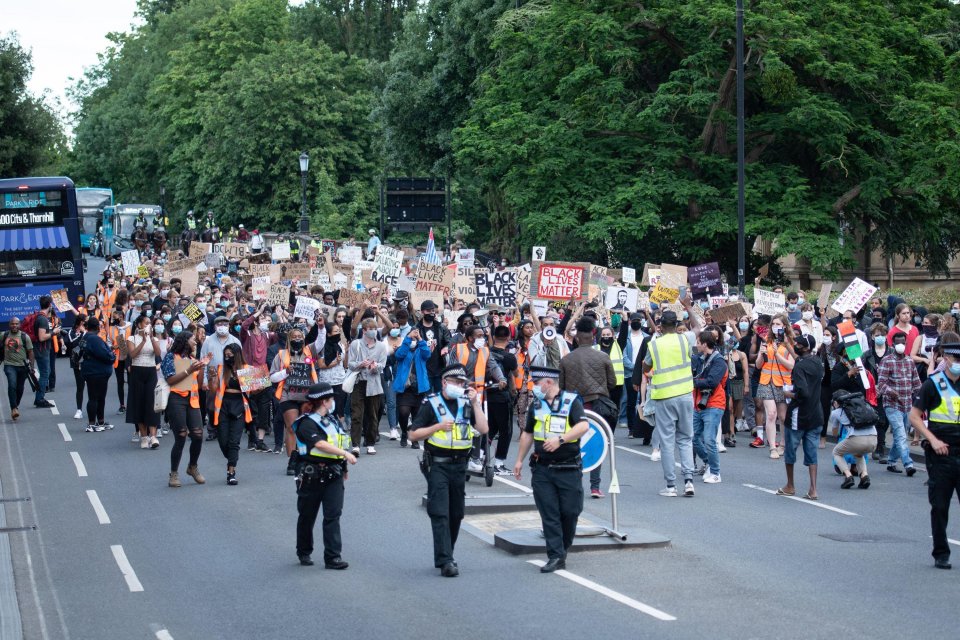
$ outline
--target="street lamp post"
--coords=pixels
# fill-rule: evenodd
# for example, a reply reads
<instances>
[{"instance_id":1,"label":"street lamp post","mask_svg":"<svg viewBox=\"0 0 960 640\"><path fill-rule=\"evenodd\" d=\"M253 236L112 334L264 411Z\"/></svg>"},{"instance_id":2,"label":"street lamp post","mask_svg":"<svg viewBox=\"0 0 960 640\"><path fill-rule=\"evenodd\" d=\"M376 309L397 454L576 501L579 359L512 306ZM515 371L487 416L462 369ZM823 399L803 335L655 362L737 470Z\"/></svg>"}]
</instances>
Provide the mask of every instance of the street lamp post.
<instances>
[{"instance_id":1,"label":"street lamp post","mask_svg":"<svg viewBox=\"0 0 960 640\"><path fill-rule=\"evenodd\" d=\"M309 155L304 150L299 157L299 161L301 180L301 213L299 231L302 234L309 234L309 221L307 215L306 186L307 173L309 166Z\"/></svg>"},{"instance_id":2,"label":"street lamp post","mask_svg":"<svg viewBox=\"0 0 960 640\"><path fill-rule=\"evenodd\" d=\"M737 136L737 201L738 223L738 271L737 275L738 295L744 296L746 259L745 248L745 165L744 146L745 142L744 125L744 61L743 57L744 39L743 21L744 15L743 0L737 0L736 7L736 56Z\"/></svg>"}]
</instances>

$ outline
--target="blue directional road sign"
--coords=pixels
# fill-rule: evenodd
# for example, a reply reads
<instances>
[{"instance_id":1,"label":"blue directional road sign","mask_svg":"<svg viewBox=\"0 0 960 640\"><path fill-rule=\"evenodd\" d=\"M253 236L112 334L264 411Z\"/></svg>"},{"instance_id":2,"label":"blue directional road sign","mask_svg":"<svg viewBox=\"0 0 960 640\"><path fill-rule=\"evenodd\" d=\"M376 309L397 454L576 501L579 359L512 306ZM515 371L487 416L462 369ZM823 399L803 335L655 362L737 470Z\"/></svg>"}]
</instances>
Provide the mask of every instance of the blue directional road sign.
<instances>
[{"instance_id":1,"label":"blue directional road sign","mask_svg":"<svg viewBox=\"0 0 960 640\"><path fill-rule=\"evenodd\" d=\"M588 416L587 418L590 428L580 440L581 458L583 466L583 472L586 473L592 470L601 464L608 454L608 449L609 445L607 437L603 429L596 424L595 420Z\"/></svg>"}]
</instances>

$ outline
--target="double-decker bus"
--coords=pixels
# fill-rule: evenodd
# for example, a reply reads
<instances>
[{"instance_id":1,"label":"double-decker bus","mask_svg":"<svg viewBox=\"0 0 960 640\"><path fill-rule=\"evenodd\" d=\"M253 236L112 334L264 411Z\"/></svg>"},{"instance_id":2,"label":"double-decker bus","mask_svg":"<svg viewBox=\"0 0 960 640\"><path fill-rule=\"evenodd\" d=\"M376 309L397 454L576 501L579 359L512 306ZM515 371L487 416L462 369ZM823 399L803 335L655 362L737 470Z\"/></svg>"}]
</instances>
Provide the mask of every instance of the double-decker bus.
<instances>
[{"instance_id":1,"label":"double-decker bus","mask_svg":"<svg viewBox=\"0 0 960 640\"><path fill-rule=\"evenodd\" d=\"M105 208L103 218L103 226L106 250L106 255L117 255L123 251L134 248L132 237L139 214L142 210L147 226L147 231L153 231L155 220L161 213L161 206L154 204L118 204L114 206Z\"/></svg>"},{"instance_id":2,"label":"double-decker bus","mask_svg":"<svg viewBox=\"0 0 960 640\"><path fill-rule=\"evenodd\" d=\"M29 177L24 178L0 179L0 327L5 329L10 318L16 316L21 318L39 308L38 299L54 290L65 289L74 307L81 305L84 299L84 278L75 187L72 181L65 177Z\"/></svg>"},{"instance_id":3,"label":"double-decker bus","mask_svg":"<svg viewBox=\"0 0 960 640\"><path fill-rule=\"evenodd\" d=\"M76 194L81 242L83 250L89 250L91 241L102 223L105 208L113 206L114 202L112 189L103 187L76 187Z\"/></svg>"}]
</instances>

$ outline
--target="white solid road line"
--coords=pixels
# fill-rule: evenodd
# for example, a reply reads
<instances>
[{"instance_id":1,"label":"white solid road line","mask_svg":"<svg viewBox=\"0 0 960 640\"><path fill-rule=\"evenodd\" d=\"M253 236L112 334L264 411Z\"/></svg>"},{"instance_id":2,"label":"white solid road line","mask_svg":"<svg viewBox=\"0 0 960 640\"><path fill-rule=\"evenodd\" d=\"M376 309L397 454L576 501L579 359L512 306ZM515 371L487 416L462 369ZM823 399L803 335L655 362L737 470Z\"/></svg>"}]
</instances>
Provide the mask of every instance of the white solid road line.
<instances>
[{"instance_id":1,"label":"white solid road line","mask_svg":"<svg viewBox=\"0 0 960 640\"><path fill-rule=\"evenodd\" d=\"M91 504L96 514L100 524L110 524L111 522L95 490L87 490L86 493Z\"/></svg>"},{"instance_id":2,"label":"white solid road line","mask_svg":"<svg viewBox=\"0 0 960 640\"><path fill-rule=\"evenodd\" d=\"M523 491L524 493L531 494L533 490L512 480L499 476L494 476L494 479L507 485Z\"/></svg>"},{"instance_id":3,"label":"white solid road line","mask_svg":"<svg viewBox=\"0 0 960 640\"><path fill-rule=\"evenodd\" d=\"M142 592L144 590L125 554L122 545L112 545L111 550L131 592Z\"/></svg>"},{"instance_id":4,"label":"white solid road line","mask_svg":"<svg viewBox=\"0 0 960 640\"><path fill-rule=\"evenodd\" d=\"M785 498L797 501L801 503L842 514L848 516L858 516L858 514L835 507L816 501L808 500L804 498L796 496L778 496L779 497ZM754 489L771 494L776 496L776 491L751 484L744 483L743 486L749 488Z\"/></svg>"},{"instance_id":5,"label":"white solid road line","mask_svg":"<svg viewBox=\"0 0 960 640\"><path fill-rule=\"evenodd\" d=\"M651 459L653 458L650 454L626 447L619 445L614 445L618 449ZM681 464L677 462L674 463L677 468L681 468Z\"/></svg>"},{"instance_id":6,"label":"white solid road line","mask_svg":"<svg viewBox=\"0 0 960 640\"><path fill-rule=\"evenodd\" d=\"M948 542L951 544L958 546L960 546L960 541L948 538Z\"/></svg>"},{"instance_id":7,"label":"white solid road line","mask_svg":"<svg viewBox=\"0 0 960 640\"><path fill-rule=\"evenodd\" d=\"M662 621L675 621L676 617L617 592L592 581L565 570L557 570L556 575L563 577L575 583L585 587ZM541 567L545 565L545 562L541 560L528 560L527 562L536 566Z\"/></svg>"},{"instance_id":8,"label":"white solid road line","mask_svg":"<svg viewBox=\"0 0 960 640\"><path fill-rule=\"evenodd\" d=\"M65 423L58 423L58 427L60 431L65 442L71 442L72 438L69 432L66 427Z\"/></svg>"},{"instance_id":9,"label":"white solid road line","mask_svg":"<svg viewBox=\"0 0 960 640\"><path fill-rule=\"evenodd\" d=\"M84 464L82 461L78 452L70 452L70 456L71 456L76 467L77 471L79 477L87 477L87 472Z\"/></svg>"}]
</instances>

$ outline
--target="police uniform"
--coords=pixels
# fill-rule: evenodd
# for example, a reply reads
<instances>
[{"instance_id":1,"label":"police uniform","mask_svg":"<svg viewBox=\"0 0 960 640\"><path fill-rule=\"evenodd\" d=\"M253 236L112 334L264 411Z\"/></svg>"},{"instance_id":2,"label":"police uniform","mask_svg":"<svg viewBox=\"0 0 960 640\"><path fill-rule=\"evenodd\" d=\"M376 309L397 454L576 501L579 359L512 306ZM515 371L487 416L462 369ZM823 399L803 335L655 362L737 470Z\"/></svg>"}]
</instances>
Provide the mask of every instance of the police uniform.
<instances>
[{"instance_id":1,"label":"police uniform","mask_svg":"<svg viewBox=\"0 0 960 640\"><path fill-rule=\"evenodd\" d=\"M586 420L583 405L578 394L561 390L552 401L534 399L528 410L524 432L533 436L534 451L530 458L533 494L541 519L548 560L563 563L575 536L577 523L583 508L584 497L579 439L571 439L565 435L578 424ZM534 382L545 379L559 380L559 370L536 366L529 369ZM543 448L544 442L555 437L561 438L561 445L550 453Z\"/></svg>"},{"instance_id":2,"label":"police uniform","mask_svg":"<svg viewBox=\"0 0 960 640\"><path fill-rule=\"evenodd\" d=\"M923 441L928 477L928 497L931 508L931 524L933 543L933 555L937 567L949 569L950 549L947 534L947 528L950 503L955 493L960 497L960 380L954 382L943 372L931 376L923 383L914 407L928 414L928 430L949 447L947 455L938 455L927 440ZM960 355L960 345L944 345L945 353Z\"/></svg>"},{"instance_id":3,"label":"police uniform","mask_svg":"<svg viewBox=\"0 0 960 640\"><path fill-rule=\"evenodd\" d=\"M302 415L294 424L293 430L296 437L299 462L297 477L298 513L296 551L302 565L313 565L311 557L314 548L313 529L321 504L323 508L323 538L325 567L333 569L346 569L348 565L341 558L342 543L339 522L343 505L344 491L345 457L324 452L314 447L322 439L346 452L350 447L350 436L343 428L338 418L332 414L322 415L311 413ZM332 387L326 383L317 383L311 387L307 395L308 400L316 400L335 396Z\"/></svg>"},{"instance_id":4,"label":"police uniform","mask_svg":"<svg viewBox=\"0 0 960 640\"><path fill-rule=\"evenodd\" d=\"M450 420L455 423L450 431L439 430L429 436L425 443L421 469L428 482L428 503L427 510L431 520L435 567L441 569L441 576L454 577L459 573L453 554L465 508L465 481L467 470L467 463L472 447L476 419L464 388L464 397L457 399L447 399L441 392L428 394L424 399L411 425L410 432ZM451 365L446 368L441 376L445 379L454 379L466 384L468 378L462 365Z\"/></svg>"}]
</instances>

